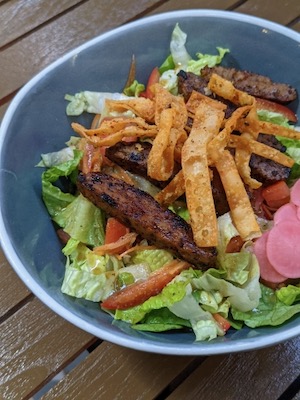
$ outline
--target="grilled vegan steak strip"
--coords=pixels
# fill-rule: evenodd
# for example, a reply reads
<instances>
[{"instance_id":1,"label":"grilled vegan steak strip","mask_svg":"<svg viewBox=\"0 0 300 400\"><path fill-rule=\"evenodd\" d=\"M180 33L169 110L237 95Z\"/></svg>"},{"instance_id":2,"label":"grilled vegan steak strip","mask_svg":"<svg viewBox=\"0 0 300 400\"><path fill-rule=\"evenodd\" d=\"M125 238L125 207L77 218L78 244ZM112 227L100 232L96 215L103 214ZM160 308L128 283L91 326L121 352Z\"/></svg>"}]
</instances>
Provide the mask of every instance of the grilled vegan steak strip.
<instances>
[{"instance_id":1,"label":"grilled vegan steak strip","mask_svg":"<svg viewBox=\"0 0 300 400\"><path fill-rule=\"evenodd\" d=\"M207 269L215 264L217 252L215 248L199 248L194 242L191 228L188 223L168 209L164 210L152 196L137 188L107 174L103 173L92 173L84 174L80 173L78 177L77 185L82 194L98 207L102 209L108 214L116 218L131 228L143 237L156 246L170 250L177 256L191 263L197 267L203 269Z\"/></svg>"},{"instance_id":2,"label":"grilled vegan steak strip","mask_svg":"<svg viewBox=\"0 0 300 400\"><path fill-rule=\"evenodd\" d=\"M297 93L296 89L287 84L273 82L270 78L257 74L246 71L242 71L231 68L217 66L212 68L206 67L201 70L201 76L188 72L180 71L178 74L178 90L184 97L186 101L190 96L193 90L200 92L205 95L209 95L207 85L212 74L215 73L227 80L231 81L236 88L253 96L280 103L288 103L295 100L297 97ZM224 102L228 105L230 103Z\"/></svg>"},{"instance_id":3,"label":"grilled vegan steak strip","mask_svg":"<svg viewBox=\"0 0 300 400\"><path fill-rule=\"evenodd\" d=\"M253 96L281 103L287 103L297 99L297 90L288 84L274 82L268 77L243 70L238 70L234 68L228 68L220 66L210 68L206 67L201 70L201 77L205 79L208 82L212 74L215 73L227 80L231 81L236 88Z\"/></svg>"},{"instance_id":4,"label":"grilled vegan steak strip","mask_svg":"<svg viewBox=\"0 0 300 400\"><path fill-rule=\"evenodd\" d=\"M120 142L107 148L105 154L107 158L124 169L134 174L144 177L157 187L162 188L168 184L169 180L163 182L152 179L147 175L147 163L150 151L152 147L151 143L145 142L134 142L132 143ZM175 161L174 170L174 175L179 171L180 167ZM171 176L170 180L173 178Z\"/></svg>"}]
</instances>

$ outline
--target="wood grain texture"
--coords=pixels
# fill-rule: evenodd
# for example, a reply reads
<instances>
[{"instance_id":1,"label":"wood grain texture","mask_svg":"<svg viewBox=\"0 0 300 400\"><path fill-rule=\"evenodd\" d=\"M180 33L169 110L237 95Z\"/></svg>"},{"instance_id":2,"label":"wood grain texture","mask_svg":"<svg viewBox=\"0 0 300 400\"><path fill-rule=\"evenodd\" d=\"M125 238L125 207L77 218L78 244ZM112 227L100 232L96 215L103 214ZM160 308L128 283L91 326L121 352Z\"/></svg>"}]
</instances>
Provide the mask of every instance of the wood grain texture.
<instances>
[{"instance_id":1,"label":"wood grain texture","mask_svg":"<svg viewBox=\"0 0 300 400\"><path fill-rule=\"evenodd\" d=\"M172 393L168 400L180 400L184 398L186 400L202 398L212 400L228 400L237 399L242 400L257 399L272 400L277 399L298 376L300 373L300 336L294 340L265 349L251 352L233 354L209 357L197 368L179 388Z\"/></svg>"},{"instance_id":2,"label":"wood grain texture","mask_svg":"<svg viewBox=\"0 0 300 400\"><path fill-rule=\"evenodd\" d=\"M0 275L3 279L0 279L0 319L11 310L26 299L30 294L29 290L17 276L7 261L2 251L0 249Z\"/></svg>"},{"instance_id":3,"label":"wood grain texture","mask_svg":"<svg viewBox=\"0 0 300 400\"><path fill-rule=\"evenodd\" d=\"M145 353L123 348L104 342L95 350L77 367L72 371L41 399L43 400L58 399L66 399L79 400L85 398L90 400L107 399L133 399L137 400L154 399L168 385L186 368L193 362L194 357L176 357ZM84 387L81 382L85 382Z\"/></svg>"},{"instance_id":4,"label":"wood grain texture","mask_svg":"<svg viewBox=\"0 0 300 400\"><path fill-rule=\"evenodd\" d=\"M258 0L248 0L240 6L235 9L235 11L264 18L281 24L286 25L295 19L295 17L300 15L300 0L287 0L283 1L265 0L264 1Z\"/></svg>"},{"instance_id":5,"label":"wood grain texture","mask_svg":"<svg viewBox=\"0 0 300 400\"><path fill-rule=\"evenodd\" d=\"M70 324L55 314L38 300L34 299L1 324L0 370L0 399L22 399L31 394L32 391L36 392L40 386L46 382L92 343L94 339L90 334L86 333Z\"/></svg>"},{"instance_id":6,"label":"wood grain texture","mask_svg":"<svg viewBox=\"0 0 300 400\"><path fill-rule=\"evenodd\" d=\"M233 6L237 2L234 0L184 0L186 1L178 0L169 0L151 12L151 14L156 14L161 12L165 12L177 10L188 9L223 9L225 10Z\"/></svg>"},{"instance_id":7,"label":"wood grain texture","mask_svg":"<svg viewBox=\"0 0 300 400\"><path fill-rule=\"evenodd\" d=\"M96 0L91 0L84 3L70 12L62 15L48 24L35 31L1 52L0 63L1 76L0 99L8 95L25 84L28 80L45 67L70 50L76 47L90 39L106 31L123 24L158 3L158 0L127 0L125 9L123 0L112 0L108 2L104 2Z\"/></svg>"},{"instance_id":8,"label":"wood grain texture","mask_svg":"<svg viewBox=\"0 0 300 400\"><path fill-rule=\"evenodd\" d=\"M0 5L0 24L1 28L0 33L0 47L1 47L34 29L35 28L80 2L80 0L53 0L50 2L47 0L32 0L28 1L18 0L13 0Z\"/></svg>"}]
</instances>

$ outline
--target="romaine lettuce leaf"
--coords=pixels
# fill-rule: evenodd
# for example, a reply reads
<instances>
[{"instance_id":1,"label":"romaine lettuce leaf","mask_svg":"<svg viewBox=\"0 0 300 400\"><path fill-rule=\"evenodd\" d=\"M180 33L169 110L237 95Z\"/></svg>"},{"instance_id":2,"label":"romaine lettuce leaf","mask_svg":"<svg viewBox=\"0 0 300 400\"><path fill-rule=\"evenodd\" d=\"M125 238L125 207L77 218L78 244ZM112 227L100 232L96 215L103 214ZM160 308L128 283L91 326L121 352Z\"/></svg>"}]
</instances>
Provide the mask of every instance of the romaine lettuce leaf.
<instances>
[{"instance_id":1,"label":"romaine lettuce leaf","mask_svg":"<svg viewBox=\"0 0 300 400\"><path fill-rule=\"evenodd\" d=\"M87 91L83 91L73 95L67 94L65 96L65 100L69 101L66 108L66 114L69 116L77 116L81 115L85 111L89 113L102 114L104 110L105 106L105 99L118 100L126 99L129 97L124 94L120 93L98 92Z\"/></svg>"},{"instance_id":2,"label":"romaine lettuce leaf","mask_svg":"<svg viewBox=\"0 0 300 400\"><path fill-rule=\"evenodd\" d=\"M105 216L103 211L88 200L83 195L79 194L73 201L54 216L53 219L60 227L74 239L78 240L83 243L93 246L98 246L104 244L105 232Z\"/></svg>"},{"instance_id":3,"label":"romaine lettuce leaf","mask_svg":"<svg viewBox=\"0 0 300 400\"><path fill-rule=\"evenodd\" d=\"M221 48L222 47L217 47L218 55L212 55L208 54L196 53L197 59L198 60L192 60L188 61L188 64L186 70L195 74L199 76L201 69L207 66L209 67L213 67L221 63L225 55L225 54L229 52L229 49Z\"/></svg>"},{"instance_id":4,"label":"romaine lettuce leaf","mask_svg":"<svg viewBox=\"0 0 300 400\"><path fill-rule=\"evenodd\" d=\"M189 60L191 60L191 57L188 52L185 46L187 37L187 34L183 32L180 28L178 23L174 27L171 37L170 45L170 49L174 65L175 65L175 71L177 68L181 69L186 70Z\"/></svg>"},{"instance_id":5,"label":"romaine lettuce leaf","mask_svg":"<svg viewBox=\"0 0 300 400\"><path fill-rule=\"evenodd\" d=\"M141 83L140 83L136 80L134 80L132 84L128 87L123 90L125 91L123 91L126 96L134 97L138 97L140 93L144 91L145 89L145 85Z\"/></svg>"},{"instance_id":6,"label":"romaine lettuce leaf","mask_svg":"<svg viewBox=\"0 0 300 400\"><path fill-rule=\"evenodd\" d=\"M146 250L141 250L134 253L130 259L130 263L137 264L144 264L148 266L152 272L160 268L165 264L173 259L173 257L171 253L166 250L160 249L144 249Z\"/></svg>"},{"instance_id":7,"label":"romaine lettuce leaf","mask_svg":"<svg viewBox=\"0 0 300 400\"><path fill-rule=\"evenodd\" d=\"M294 285L288 285L285 287L283 287L277 290L276 291L276 295L279 300L283 303L289 306L300 300L300 286Z\"/></svg>"},{"instance_id":8,"label":"romaine lettuce leaf","mask_svg":"<svg viewBox=\"0 0 300 400\"><path fill-rule=\"evenodd\" d=\"M275 326L280 325L291 318L296 314L300 312L300 304L288 305L279 300L274 290L263 285L261 285L261 291L262 295L257 306L254 309L244 312L241 310L237 310L234 306L231 310L232 315L234 319L242 321L251 328L255 328L261 326Z\"/></svg>"},{"instance_id":9,"label":"romaine lettuce leaf","mask_svg":"<svg viewBox=\"0 0 300 400\"><path fill-rule=\"evenodd\" d=\"M77 168L82 156L82 152L77 149L73 150L74 157L70 160L58 165L52 167L43 172L42 177L42 194L43 200L51 217L54 218L59 212L70 204L75 198L75 196L67 192L63 192L59 187L53 184L61 177L68 177L77 172Z\"/></svg>"},{"instance_id":10,"label":"romaine lettuce leaf","mask_svg":"<svg viewBox=\"0 0 300 400\"><path fill-rule=\"evenodd\" d=\"M64 278L61 289L63 293L78 298L83 298L94 302L98 302L103 300L111 294L114 288L115 275L119 268L124 265L115 257L106 255L104 256L100 256L94 253L86 246L71 238L68 243L63 252L67 255L67 259Z\"/></svg>"}]
</instances>

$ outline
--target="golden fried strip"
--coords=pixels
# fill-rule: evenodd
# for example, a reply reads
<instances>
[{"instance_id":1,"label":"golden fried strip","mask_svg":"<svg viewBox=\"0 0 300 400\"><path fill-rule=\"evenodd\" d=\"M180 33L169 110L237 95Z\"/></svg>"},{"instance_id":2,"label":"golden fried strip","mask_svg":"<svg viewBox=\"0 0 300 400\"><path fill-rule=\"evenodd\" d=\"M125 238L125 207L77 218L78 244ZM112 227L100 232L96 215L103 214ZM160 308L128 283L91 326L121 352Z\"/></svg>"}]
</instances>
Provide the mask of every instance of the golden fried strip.
<instances>
[{"instance_id":1,"label":"golden fried strip","mask_svg":"<svg viewBox=\"0 0 300 400\"><path fill-rule=\"evenodd\" d=\"M245 106L236 109L228 119L226 120L224 128L217 134L213 138L208 145L208 155L210 164L214 163L218 158L227 145L230 139L230 135L236 127L238 120L250 111L251 106Z\"/></svg>"},{"instance_id":2,"label":"golden fried strip","mask_svg":"<svg viewBox=\"0 0 300 400\"><path fill-rule=\"evenodd\" d=\"M247 184L250 188L255 189L259 189L257 188L261 187L262 183L251 177L251 171L249 163L250 163L251 153L243 148L238 148L238 147L235 149L235 153L234 157L237 169L241 177L245 184Z\"/></svg>"},{"instance_id":3,"label":"golden fried strip","mask_svg":"<svg viewBox=\"0 0 300 400\"><path fill-rule=\"evenodd\" d=\"M243 240L249 240L261 236L261 232L254 213L248 196L235 164L233 157L228 150L225 150L217 161L215 165L219 173L226 195L230 209L233 222Z\"/></svg>"},{"instance_id":4,"label":"golden fried strip","mask_svg":"<svg viewBox=\"0 0 300 400\"><path fill-rule=\"evenodd\" d=\"M186 108L189 113L195 114L196 110L200 105L201 107L203 103L205 103L219 110L224 111L226 110L227 106L223 103L217 100L208 97L197 91L193 90L186 104Z\"/></svg>"},{"instance_id":5,"label":"golden fried strip","mask_svg":"<svg viewBox=\"0 0 300 400\"><path fill-rule=\"evenodd\" d=\"M218 133L224 117L224 112L208 105L204 104L196 110L195 116L192 128L189 136L182 148L182 167L185 183L186 200L190 216L194 240L198 246L203 247L217 246L218 242L217 220L211 187L207 156L207 145L212 138Z\"/></svg>"},{"instance_id":6,"label":"golden fried strip","mask_svg":"<svg viewBox=\"0 0 300 400\"><path fill-rule=\"evenodd\" d=\"M246 93L235 88L231 82L214 73L213 72L210 79L208 84L208 88L214 93L225 99L230 100L233 104L241 106L248 105L253 105L255 101L254 97Z\"/></svg>"},{"instance_id":7,"label":"golden fried strip","mask_svg":"<svg viewBox=\"0 0 300 400\"><path fill-rule=\"evenodd\" d=\"M110 111L123 112L127 110L132 111L136 115L141 118L145 119L145 121L153 123L154 121L155 109L155 105L153 100L147 98L141 97L136 98L123 100L111 100L107 99L106 104Z\"/></svg>"},{"instance_id":8,"label":"golden fried strip","mask_svg":"<svg viewBox=\"0 0 300 400\"><path fill-rule=\"evenodd\" d=\"M174 166L174 150L176 142L175 134L174 129L172 132L172 127L174 114L174 110L169 108L162 110L161 115L160 114L159 128L158 132L154 140L148 157L147 168L147 172L150 177L157 180L161 181L165 181L169 179L172 174Z\"/></svg>"},{"instance_id":9,"label":"golden fried strip","mask_svg":"<svg viewBox=\"0 0 300 400\"><path fill-rule=\"evenodd\" d=\"M286 137L288 138L300 140L300 132L294 129L293 129L278 125L268 122L263 121L259 121L259 129L260 133L270 134L278 136Z\"/></svg>"},{"instance_id":10,"label":"golden fried strip","mask_svg":"<svg viewBox=\"0 0 300 400\"><path fill-rule=\"evenodd\" d=\"M261 156L274 161L284 166L288 167L292 167L294 164L294 160L290 157L284 153L280 152L280 151L269 146L254 140L248 135L244 134L240 136L235 135L231 135L229 145L231 147L236 147L248 150L250 153L254 153Z\"/></svg>"},{"instance_id":11,"label":"golden fried strip","mask_svg":"<svg viewBox=\"0 0 300 400\"><path fill-rule=\"evenodd\" d=\"M165 188L160 191L155 197L156 200L164 207L166 207L170 205L181 196L185 193L185 184L183 172L181 169Z\"/></svg>"}]
</instances>

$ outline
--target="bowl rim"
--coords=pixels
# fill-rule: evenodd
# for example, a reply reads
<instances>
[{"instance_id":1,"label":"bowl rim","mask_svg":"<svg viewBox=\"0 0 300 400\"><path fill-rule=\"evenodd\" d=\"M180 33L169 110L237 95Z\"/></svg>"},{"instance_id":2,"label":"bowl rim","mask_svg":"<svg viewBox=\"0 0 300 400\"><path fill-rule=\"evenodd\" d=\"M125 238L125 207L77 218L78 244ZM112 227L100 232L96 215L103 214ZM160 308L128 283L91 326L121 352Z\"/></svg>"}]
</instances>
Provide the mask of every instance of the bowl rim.
<instances>
[{"instance_id":1,"label":"bowl rim","mask_svg":"<svg viewBox=\"0 0 300 400\"><path fill-rule=\"evenodd\" d=\"M34 295L53 311L64 319L83 330L95 336L112 343L132 349L147 352L171 355L213 355L253 350L277 344L292 338L300 334L300 326L290 328L283 333L274 331L266 337L248 338L242 340L214 343L210 345L205 342L200 342L184 344L180 347L176 344L157 342L145 340L137 340L133 337L113 333L110 329L96 326L89 322L83 320L51 297L45 290L41 288L24 266L17 254L11 242L4 222L2 206L0 203L0 245L8 261L17 274ZM163 21L170 18L194 17L193 18L209 17L242 22L262 27L261 29L272 30L293 40L300 43L300 33L274 22L261 18L236 12L211 9L188 9L161 13L139 19L110 30L91 39L71 50L44 68L34 76L20 89L11 102L3 118L0 128L0 154L2 151L5 135L15 111L26 95L42 78L57 67L86 49L114 35L146 25L154 21Z\"/></svg>"}]
</instances>

